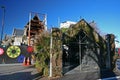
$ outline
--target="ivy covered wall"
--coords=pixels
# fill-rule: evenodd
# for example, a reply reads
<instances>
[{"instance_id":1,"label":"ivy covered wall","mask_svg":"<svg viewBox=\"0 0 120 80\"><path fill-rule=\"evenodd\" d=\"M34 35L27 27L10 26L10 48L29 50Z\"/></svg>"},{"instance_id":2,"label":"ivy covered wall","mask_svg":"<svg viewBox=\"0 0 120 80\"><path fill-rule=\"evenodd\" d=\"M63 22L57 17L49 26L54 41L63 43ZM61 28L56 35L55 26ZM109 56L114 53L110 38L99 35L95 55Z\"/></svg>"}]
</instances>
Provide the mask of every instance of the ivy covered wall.
<instances>
[{"instance_id":1,"label":"ivy covered wall","mask_svg":"<svg viewBox=\"0 0 120 80\"><path fill-rule=\"evenodd\" d=\"M76 24L67 29L62 31L62 29L54 28L52 29L52 51L51 49L52 57L52 76L54 77L58 76L62 76L63 69L61 68L63 68L62 57L63 53L62 49L62 45L65 44L69 43L71 41L75 41L77 39L76 35L80 34L80 31L83 30L89 39L99 46L100 50L99 56L98 57L100 61L100 63L98 63L100 68L106 68L106 63L107 49L106 40L97 33L94 28L93 28L83 19L81 20ZM46 32L45 34L41 34L38 38L35 45L35 49L38 54L36 56L37 61L36 62L37 65L36 66L39 71L42 72L43 75L49 75L49 71L50 57L50 40L51 36L50 35L51 33L47 33L47 34L46 36ZM111 46L110 51L112 53L110 53L112 64L111 63L112 69L116 66L114 66L115 61L113 60L114 54L114 48L115 50L114 44L114 40L113 36L111 36L110 45Z\"/></svg>"}]
</instances>

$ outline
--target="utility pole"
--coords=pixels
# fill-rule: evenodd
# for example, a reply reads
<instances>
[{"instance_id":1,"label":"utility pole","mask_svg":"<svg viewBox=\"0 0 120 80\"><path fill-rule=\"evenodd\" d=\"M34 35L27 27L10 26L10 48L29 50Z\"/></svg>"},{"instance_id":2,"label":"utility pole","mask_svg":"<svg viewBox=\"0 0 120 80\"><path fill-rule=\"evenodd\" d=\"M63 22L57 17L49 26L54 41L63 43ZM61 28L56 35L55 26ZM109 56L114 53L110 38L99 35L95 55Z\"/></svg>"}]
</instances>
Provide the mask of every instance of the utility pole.
<instances>
[{"instance_id":1,"label":"utility pole","mask_svg":"<svg viewBox=\"0 0 120 80\"><path fill-rule=\"evenodd\" d=\"M82 55L81 50L81 44L82 46L81 41L81 36L79 34L79 58L80 68L80 72L82 67L82 63L81 56L82 56L81 53Z\"/></svg>"},{"instance_id":2,"label":"utility pole","mask_svg":"<svg viewBox=\"0 0 120 80\"><path fill-rule=\"evenodd\" d=\"M47 14L44 15L44 21L45 29L47 32Z\"/></svg>"},{"instance_id":3,"label":"utility pole","mask_svg":"<svg viewBox=\"0 0 120 80\"><path fill-rule=\"evenodd\" d=\"M28 44L30 47L30 38L31 40L30 36L31 37L30 33L31 21L31 13L29 13L29 27L28 36L29 40L28 38Z\"/></svg>"},{"instance_id":4,"label":"utility pole","mask_svg":"<svg viewBox=\"0 0 120 80\"><path fill-rule=\"evenodd\" d=\"M50 44L50 70L49 77L52 77L52 29L51 27L51 31Z\"/></svg>"},{"instance_id":5,"label":"utility pole","mask_svg":"<svg viewBox=\"0 0 120 80\"><path fill-rule=\"evenodd\" d=\"M5 14L5 7L3 6L0 7L3 9L3 13L2 24L1 31L1 35L0 46L2 44L2 40L3 36L4 26Z\"/></svg>"}]
</instances>

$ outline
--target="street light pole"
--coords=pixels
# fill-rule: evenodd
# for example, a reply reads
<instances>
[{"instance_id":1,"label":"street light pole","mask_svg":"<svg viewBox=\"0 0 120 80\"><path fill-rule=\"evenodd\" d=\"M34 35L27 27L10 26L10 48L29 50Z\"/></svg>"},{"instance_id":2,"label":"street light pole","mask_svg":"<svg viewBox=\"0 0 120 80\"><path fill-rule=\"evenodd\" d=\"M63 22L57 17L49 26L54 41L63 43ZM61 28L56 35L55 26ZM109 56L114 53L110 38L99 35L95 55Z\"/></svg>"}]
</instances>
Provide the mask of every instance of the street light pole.
<instances>
[{"instance_id":1,"label":"street light pole","mask_svg":"<svg viewBox=\"0 0 120 80\"><path fill-rule=\"evenodd\" d=\"M29 16L29 24L28 37L29 37L28 41L28 46L32 45L30 43L31 39L30 36L31 37L30 33L31 25L31 15L32 15L30 11Z\"/></svg>"},{"instance_id":2,"label":"street light pole","mask_svg":"<svg viewBox=\"0 0 120 80\"><path fill-rule=\"evenodd\" d=\"M81 51L81 36L79 34L79 57L80 69L81 72L82 63L82 59L81 61L82 56Z\"/></svg>"},{"instance_id":3,"label":"street light pole","mask_svg":"<svg viewBox=\"0 0 120 80\"><path fill-rule=\"evenodd\" d=\"M5 7L3 6L0 7L3 9L3 15L2 22L1 33L1 37L0 46L2 44L2 40L3 36L4 26L5 14Z\"/></svg>"},{"instance_id":4,"label":"street light pole","mask_svg":"<svg viewBox=\"0 0 120 80\"><path fill-rule=\"evenodd\" d=\"M49 77L52 77L52 29L51 27L51 31L50 44L50 70Z\"/></svg>"}]
</instances>

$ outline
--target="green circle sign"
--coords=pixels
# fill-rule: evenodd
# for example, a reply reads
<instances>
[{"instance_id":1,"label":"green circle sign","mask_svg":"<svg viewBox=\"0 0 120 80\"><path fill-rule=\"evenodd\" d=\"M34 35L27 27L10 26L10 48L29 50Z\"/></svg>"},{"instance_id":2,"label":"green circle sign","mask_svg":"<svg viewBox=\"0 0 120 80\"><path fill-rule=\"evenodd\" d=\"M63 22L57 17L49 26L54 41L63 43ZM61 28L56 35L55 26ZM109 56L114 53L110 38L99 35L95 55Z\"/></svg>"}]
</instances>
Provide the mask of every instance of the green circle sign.
<instances>
[{"instance_id":1,"label":"green circle sign","mask_svg":"<svg viewBox=\"0 0 120 80\"><path fill-rule=\"evenodd\" d=\"M15 58L19 56L21 52L20 48L17 46L10 46L7 50L7 55L11 58Z\"/></svg>"}]
</instances>

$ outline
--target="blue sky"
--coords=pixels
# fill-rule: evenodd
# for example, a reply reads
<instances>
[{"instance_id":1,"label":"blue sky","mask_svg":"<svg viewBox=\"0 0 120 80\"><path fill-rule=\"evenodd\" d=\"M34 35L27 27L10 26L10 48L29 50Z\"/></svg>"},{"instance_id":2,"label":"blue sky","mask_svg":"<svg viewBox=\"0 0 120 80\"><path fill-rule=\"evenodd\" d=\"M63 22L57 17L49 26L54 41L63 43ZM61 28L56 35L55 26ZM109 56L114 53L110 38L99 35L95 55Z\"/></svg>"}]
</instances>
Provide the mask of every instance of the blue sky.
<instances>
[{"instance_id":1,"label":"blue sky","mask_svg":"<svg viewBox=\"0 0 120 80\"><path fill-rule=\"evenodd\" d=\"M13 30L13 28L18 28L23 29L24 27L27 23L29 19L29 14L31 11L34 12L40 13L47 14L48 28L49 28L52 26L58 26L58 18L60 18L60 22L63 22L68 20L73 21L78 21L82 18L83 18L88 22L90 22L94 20L96 23L101 32L106 34L109 33L115 34L116 37L117 35L117 39L120 40L120 33L119 29L120 17L120 0L0 0L0 6L4 5L6 10L5 17L5 23L4 34L11 34ZM3 10L4 9L0 8L0 29L2 25L1 26L2 18Z\"/></svg>"}]
</instances>

